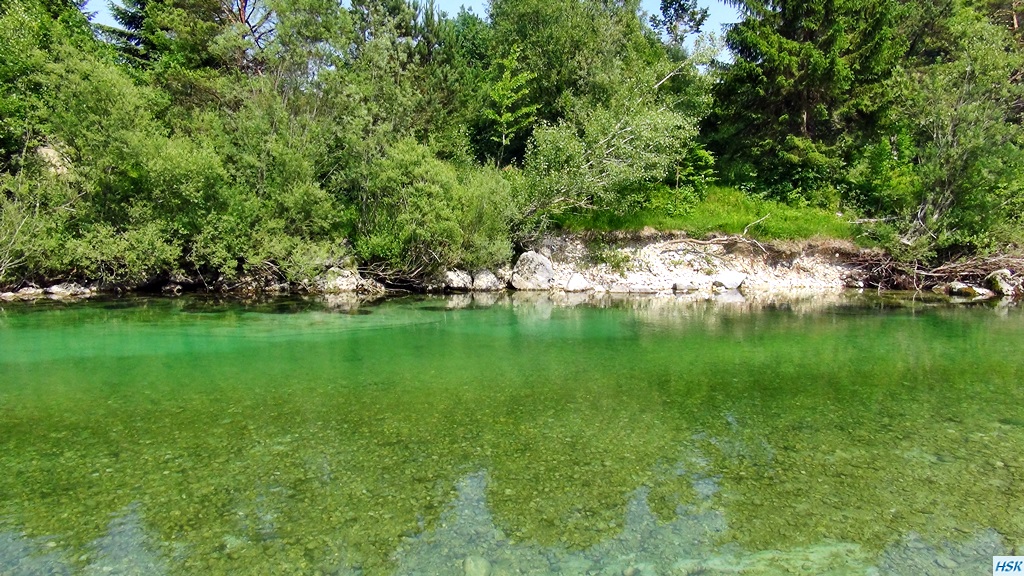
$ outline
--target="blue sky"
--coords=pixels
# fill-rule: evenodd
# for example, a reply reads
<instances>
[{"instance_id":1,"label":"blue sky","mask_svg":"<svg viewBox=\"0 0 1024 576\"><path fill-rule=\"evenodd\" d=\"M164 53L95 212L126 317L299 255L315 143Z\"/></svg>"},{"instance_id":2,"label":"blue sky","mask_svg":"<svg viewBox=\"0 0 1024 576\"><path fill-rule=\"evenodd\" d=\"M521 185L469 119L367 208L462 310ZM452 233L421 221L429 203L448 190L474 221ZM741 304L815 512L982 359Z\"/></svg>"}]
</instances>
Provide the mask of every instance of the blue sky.
<instances>
[{"instance_id":1,"label":"blue sky","mask_svg":"<svg viewBox=\"0 0 1024 576\"><path fill-rule=\"evenodd\" d=\"M734 22L738 19L736 11L717 0L699 0L700 5L709 8L710 14L708 21L705 26L705 31L720 33L722 25ZM477 14L486 15L486 0L436 0L436 6L454 16L463 5ZM108 0L89 0L85 10L98 13L92 21L110 25L114 24L107 8ZM659 0L642 0L643 9L652 14L658 12Z\"/></svg>"}]
</instances>

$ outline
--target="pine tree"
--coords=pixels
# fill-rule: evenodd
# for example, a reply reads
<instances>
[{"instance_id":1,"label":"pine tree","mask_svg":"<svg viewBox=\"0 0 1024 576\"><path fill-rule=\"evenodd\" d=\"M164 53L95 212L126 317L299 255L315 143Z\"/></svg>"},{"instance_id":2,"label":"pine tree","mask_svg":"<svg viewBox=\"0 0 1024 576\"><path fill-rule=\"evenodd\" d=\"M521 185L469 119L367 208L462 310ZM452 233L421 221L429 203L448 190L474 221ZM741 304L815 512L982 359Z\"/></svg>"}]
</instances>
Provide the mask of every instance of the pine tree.
<instances>
[{"instance_id":1,"label":"pine tree","mask_svg":"<svg viewBox=\"0 0 1024 576\"><path fill-rule=\"evenodd\" d=\"M745 18L727 32L726 40L736 59L726 67L717 88L718 106L711 125L713 143L722 157L735 160L782 199L829 204L828 191L837 168L835 153L829 149L854 125L870 115L873 102L863 97L866 90L890 75L902 49L893 26L897 6L890 0L739 0L735 3Z\"/></svg>"},{"instance_id":2,"label":"pine tree","mask_svg":"<svg viewBox=\"0 0 1024 576\"><path fill-rule=\"evenodd\" d=\"M153 45L148 40L144 31L147 18L146 10L151 0L122 0L122 5L110 1L109 6L111 14L120 27L114 26L98 25L97 29L105 39L115 45L126 58L130 64L139 65L152 59L153 51Z\"/></svg>"}]
</instances>

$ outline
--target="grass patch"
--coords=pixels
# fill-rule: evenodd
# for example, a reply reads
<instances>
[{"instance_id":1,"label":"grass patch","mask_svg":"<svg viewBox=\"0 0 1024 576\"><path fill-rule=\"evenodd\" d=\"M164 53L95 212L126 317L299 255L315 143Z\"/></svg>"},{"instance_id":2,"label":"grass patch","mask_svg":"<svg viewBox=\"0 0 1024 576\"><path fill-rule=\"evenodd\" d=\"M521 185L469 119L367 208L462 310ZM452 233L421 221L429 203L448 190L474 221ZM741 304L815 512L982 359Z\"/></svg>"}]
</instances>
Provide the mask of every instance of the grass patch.
<instances>
[{"instance_id":1,"label":"grass patch","mask_svg":"<svg viewBox=\"0 0 1024 576\"><path fill-rule=\"evenodd\" d=\"M643 210L619 216L605 211L570 215L559 221L563 228L573 231L639 230L648 226L660 230L682 230L695 237L703 237L715 233L740 234L749 225L748 236L764 240L803 239L818 237L853 239L854 227L833 212L817 208L795 207L769 200L752 197L734 188L712 187L705 198L684 213L670 216L653 210ZM750 225L763 218L761 222Z\"/></svg>"}]
</instances>

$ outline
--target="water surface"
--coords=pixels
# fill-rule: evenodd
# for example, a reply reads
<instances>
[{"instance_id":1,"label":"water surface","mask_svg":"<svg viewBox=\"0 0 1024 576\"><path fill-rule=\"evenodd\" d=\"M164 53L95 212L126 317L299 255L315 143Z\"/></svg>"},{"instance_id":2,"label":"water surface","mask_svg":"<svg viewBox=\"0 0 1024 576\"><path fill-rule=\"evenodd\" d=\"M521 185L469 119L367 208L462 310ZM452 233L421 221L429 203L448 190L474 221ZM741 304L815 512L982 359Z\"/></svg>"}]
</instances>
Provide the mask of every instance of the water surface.
<instances>
[{"instance_id":1,"label":"water surface","mask_svg":"<svg viewBox=\"0 0 1024 576\"><path fill-rule=\"evenodd\" d=\"M492 574L978 574L989 571L992 555L1024 550L1024 387L1024 318L1016 307L968 307L852 298L829 304L721 305L654 299L574 306L518 295L514 298L400 299L337 309L315 301L282 300L251 304L200 298L119 300L73 304L3 304L0 323L0 574L463 574L466 560L490 563Z\"/></svg>"}]
</instances>

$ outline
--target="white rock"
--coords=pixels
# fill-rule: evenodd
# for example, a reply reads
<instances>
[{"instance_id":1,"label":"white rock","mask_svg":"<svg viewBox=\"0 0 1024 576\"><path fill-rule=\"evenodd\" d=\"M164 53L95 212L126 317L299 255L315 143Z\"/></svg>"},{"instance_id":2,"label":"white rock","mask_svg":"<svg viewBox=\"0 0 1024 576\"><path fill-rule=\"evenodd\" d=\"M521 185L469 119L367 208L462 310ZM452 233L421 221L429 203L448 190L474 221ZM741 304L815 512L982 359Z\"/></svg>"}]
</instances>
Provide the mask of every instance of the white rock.
<instances>
[{"instance_id":1,"label":"white rock","mask_svg":"<svg viewBox=\"0 0 1024 576\"><path fill-rule=\"evenodd\" d=\"M498 279L502 285L507 287L511 282L513 274L513 271L511 267L507 265L504 265L495 270L495 274Z\"/></svg>"},{"instance_id":2,"label":"white rock","mask_svg":"<svg viewBox=\"0 0 1024 576\"><path fill-rule=\"evenodd\" d=\"M60 176L67 174L70 164L67 158L53 147L44 145L37 147L36 151L41 161L50 173Z\"/></svg>"},{"instance_id":3,"label":"white rock","mask_svg":"<svg viewBox=\"0 0 1024 576\"><path fill-rule=\"evenodd\" d=\"M570 278L566 284L565 289L566 292L584 292L591 289L591 285L580 273L574 273Z\"/></svg>"},{"instance_id":4,"label":"white rock","mask_svg":"<svg viewBox=\"0 0 1024 576\"><path fill-rule=\"evenodd\" d=\"M45 293L58 298L84 296L90 294L90 290L74 283L64 283L48 287L44 291Z\"/></svg>"},{"instance_id":5,"label":"white rock","mask_svg":"<svg viewBox=\"0 0 1024 576\"><path fill-rule=\"evenodd\" d=\"M503 290L505 285L494 273L488 270L481 270L473 275L472 290L482 292L490 292Z\"/></svg>"},{"instance_id":6,"label":"white rock","mask_svg":"<svg viewBox=\"0 0 1024 576\"><path fill-rule=\"evenodd\" d=\"M473 288L473 278L468 272L460 270L452 270L446 272L444 278L444 285L448 290L459 291L468 291Z\"/></svg>"},{"instance_id":7,"label":"white rock","mask_svg":"<svg viewBox=\"0 0 1024 576\"><path fill-rule=\"evenodd\" d=\"M356 292L361 278L357 271L351 270L343 270L336 268L332 268L326 272L326 278L323 285L324 292L330 294L335 294L347 292Z\"/></svg>"},{"instance_id":8,"label":"white rock","mask_svg":"<svg viewBox=\"0 0 1024 576\"><path fill-rule=\"evenodd\" d=\"M716 275L713 281L713 286L723 288L726 290L737 290L747 278L746 274L740 272L726 271Z\"/></svg>"},{"instance_id":9,"label":"white rock","mask_svg":"<svg viewBox=\"0 0 1024 576\"><path fill-rule=\"evenodd\" d=\"M991 298L995 296L994 292L985 288L979 287L974 287L977 294L976 299L984 299Z\"/></svg>"},{"instance_id":10,"label":"white rock","mask_svg":"<svg viewBox=\"0 0 1024 576\"><path fill-rule=\"evenodd\" d=\"M517 290L549 290L554 273L551 261L546 257L536 252L531 251L521 255L513 271L512 284Z\"/></svg>"},{"instance_id":11,"label":"white rock","mask_svg":"<svg viewBox=\"0 0 1024 576\"><path fill-rule=\"evenodd\" d=\"M357 271L348 269L344 270L335 267L331 267L325 274L321 282L323 292L327 294L355 293L364 294L383 294L385 291L384 287L375 281L362 278Z\"/></svg>"}]
</instances>

